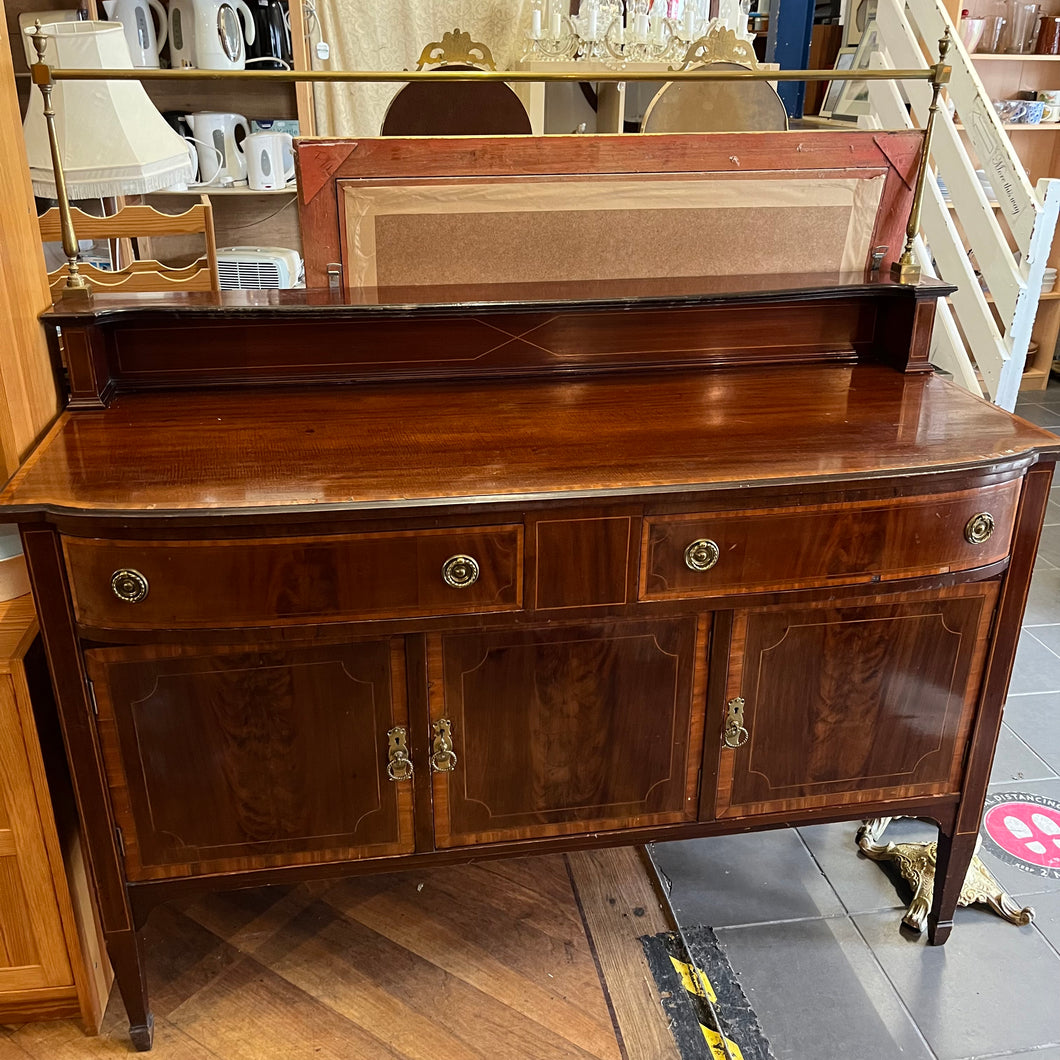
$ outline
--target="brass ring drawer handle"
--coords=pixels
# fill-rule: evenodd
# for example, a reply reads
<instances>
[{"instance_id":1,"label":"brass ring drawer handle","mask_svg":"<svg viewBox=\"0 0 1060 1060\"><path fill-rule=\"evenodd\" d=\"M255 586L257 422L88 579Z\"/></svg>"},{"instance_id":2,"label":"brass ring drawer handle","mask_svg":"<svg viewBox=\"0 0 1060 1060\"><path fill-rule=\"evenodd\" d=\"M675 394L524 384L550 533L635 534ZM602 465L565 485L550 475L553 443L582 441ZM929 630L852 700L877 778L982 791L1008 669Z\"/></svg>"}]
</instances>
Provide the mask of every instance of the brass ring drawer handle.
<instances>
[{"instance_id":1,"label":"brass ring drawer handle","mask_svg":"<svg viewBox=\"0 0 1060 1060\"><path fill-rule=\"evenodd\" d=\"M452 722L448 719L442 718L432 724L433 737L430 764L433 772L453 772L457 763L457 757L453 749L452 734Z\"/></svg>"},{"instance_id":2,"label":"brass ring drawer handle","mask_svg":"<svg viewBox=\"0 0 1060 1060\"><path fill-rule=\"evenodd\" d=\"M446 584L453 588L460 589L468 588L478 580L480 573L479 565L473 557L465 555L455 555L446 560L442 567L442 577Z\"/></svg>"},{"instance_id":3,"label":"brass ring drawer handle","mask_svg":"<svg viewBox=\"0 0 1060 1060\"><path fill-rule=\"evenodd\" d=\"M719 546L711 539L697 539L687 546L684 555L685 564L690 570L700 572L711 569L718 561L720 554Z\"/></svg>"},{"instance_id":4,"label":"brass ring drawer handle","mask_svg":"<svg viewBox=\"0 0 1060 1060\"><path fill-rule=\"evenodd\" d=\"M993 534L995 527L995 523L991 514L987 512L981 512L973 516L967 523L964 529L964 537L971 544L981 544L987 541Z\"/></svg>"},{"instance_id":5,"label":"brass ring drawer handle","mask_svg":"<svg viewBox=\"0 0 1060 1060\"><path fill-rule=\"evenodd\" d=\"M144 575L133 569L119 569L113 573L110 584L113 592L118 599L127 603L137 603L141 601L148 595L149 583Z\"/></svg>"},{"instance_id":6,"label":"brass ring drawer handle","mask_svg":"<svg viewBox=\"0 0 1060 1060\"><path fill-rule=\"evenodd\" d=\"M413 765L408 755L407 744L407 730L403 727L394 727L388 731L388 751L387 774L390 780L395 782L409 780L413 775Z\"/></svg>"},{"instance_id":7,"label":"brass ring drawer handle","mask_svg":"<svg viewBox=\"0 0 1060 1060\"><path fill-rule=\"evenodd\" d=\"M726 718L723 733L723 743L730 748L738 748L747 742L749 735L748 730L743 726L745 701L739 696L728 701Z\"/></svg>"}]
</instances>

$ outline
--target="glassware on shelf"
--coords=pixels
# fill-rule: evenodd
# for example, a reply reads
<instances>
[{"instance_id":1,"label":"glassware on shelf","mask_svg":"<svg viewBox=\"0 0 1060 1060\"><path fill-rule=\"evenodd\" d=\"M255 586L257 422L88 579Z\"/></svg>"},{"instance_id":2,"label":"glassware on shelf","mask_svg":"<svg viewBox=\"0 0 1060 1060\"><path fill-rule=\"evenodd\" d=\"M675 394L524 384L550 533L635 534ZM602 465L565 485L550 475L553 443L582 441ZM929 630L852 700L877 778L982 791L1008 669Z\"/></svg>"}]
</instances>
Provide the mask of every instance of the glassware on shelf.
<instances>
[{"instance_id":1,"label":"glassware on shelf","mask_svg":"<svg viewBox=\"0 0 1060 1060\"><path fill-rule=\"evenodd\" d=\"M1013 54L1024 54L1033 51L1033 41L1036 31L1040 8L1037 3L1027 3L1022 0L1012 0L1009 9L1009 35L1007 51Z\"/></svg>"}]
</instances>

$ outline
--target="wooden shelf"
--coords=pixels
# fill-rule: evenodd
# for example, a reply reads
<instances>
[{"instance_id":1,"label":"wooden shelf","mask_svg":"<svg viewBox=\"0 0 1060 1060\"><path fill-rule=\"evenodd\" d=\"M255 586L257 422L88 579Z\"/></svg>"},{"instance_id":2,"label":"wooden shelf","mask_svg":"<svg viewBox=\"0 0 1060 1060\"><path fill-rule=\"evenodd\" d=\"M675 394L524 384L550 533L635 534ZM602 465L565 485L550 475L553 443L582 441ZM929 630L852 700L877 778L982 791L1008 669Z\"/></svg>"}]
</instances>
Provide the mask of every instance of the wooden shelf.
<instances>
[{"instance_id":1,"label":"wooden shelf","mask_svg":"<svg viewBox=\"0 0 1060 1060\"><path fill-rule=\"evenodd\" d=\"M1038 123L1002 123L1002 127L1008 131L1030 131L1053 132L1060 131L1060 122L1042 122ZM959 131L965 131L966 127L962 124L955 123L954 128Z\"/></svg>"},{"instance_id":2,"label":"wooden shelf","mask_svg":"<svg viewBox=\"0 0 1060 1060\"><path fill-rule=\"evenodd\" d=\"M1018 54L977 53L973 52L970 57L975 61L983 60L992 61L1012 61L1016 62L1037 61L1055 61L1060 60L1060 55L1042 55L1030 53Z\"/></svg>"},{"instance_id":3,"label":"wooden shelf","mask_svg":"<svg viewBox=\"0 0 1060 1060\"><path fill-rule=\"evenodd\" d=\"M198 187L183 189L163 189L149 194L153 195L192 196L197 197L204 194L211 197L254 196L288 196L297 194L297 185L290 185L282 189L260 190L242 186L232 187Z\"/></svg>"},{"instance_id":4,"label":"wooden shelf","mask_svg":"<svg viewBox=\"0 0 1060 1060\"><path fill-rule=\"evenodd\" d=\"M1060 299L1060 290L1054 290L1052 291L1043 293L1039 295L1039 302ZM988 292L984 292L984 297L987 302L992 304L994 300L993 296Z\"/></svg>"}]
</instances>

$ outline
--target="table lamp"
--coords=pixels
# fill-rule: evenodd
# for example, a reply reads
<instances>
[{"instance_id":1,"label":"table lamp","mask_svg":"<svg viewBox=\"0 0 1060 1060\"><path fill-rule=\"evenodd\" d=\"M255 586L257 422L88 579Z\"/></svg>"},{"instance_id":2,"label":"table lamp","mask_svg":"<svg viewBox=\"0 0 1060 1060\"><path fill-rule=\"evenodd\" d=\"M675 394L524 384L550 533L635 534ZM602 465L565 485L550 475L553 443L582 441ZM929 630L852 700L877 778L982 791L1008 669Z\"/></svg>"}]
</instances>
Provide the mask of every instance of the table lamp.
<instances>
[{"instance_id":1,"label":"table lamp","mask_svg":"<svg viewBox=\"0 0 1060 1060\"><path fill-rule=\"evenodd\" d=\"M194 167L187 142L167 124L138 81L49 81L46 85L38 81L42 91L32 95L23 128L34 194L59 200L61 213L70 200L152 192L193 179ZM32 38L43 63L46 43L52 45L51 62L57 68L100 69L132 69L132 62L121 23L77 21L38 25ZM69 264L67 287L84 287L84 281L77 271L77 241L67 239L71 232L64 231L63 245Z\"/></svg>"}]
</instances>

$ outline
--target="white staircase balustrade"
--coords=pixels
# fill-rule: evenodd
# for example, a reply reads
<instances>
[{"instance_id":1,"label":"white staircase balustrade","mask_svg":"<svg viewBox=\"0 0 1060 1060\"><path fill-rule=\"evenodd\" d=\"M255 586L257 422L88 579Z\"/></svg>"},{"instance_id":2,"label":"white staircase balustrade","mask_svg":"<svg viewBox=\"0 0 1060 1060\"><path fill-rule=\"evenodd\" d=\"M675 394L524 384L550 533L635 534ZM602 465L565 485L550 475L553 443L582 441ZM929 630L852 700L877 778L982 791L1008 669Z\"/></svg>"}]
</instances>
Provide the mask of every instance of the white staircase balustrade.
<instances>
[{"instance_id":1,"label":"white staircase balustrade","mask_svg":"<svg viewBox=\"0 0 1060 1060\"><path fill-rule=\"evenodd\" d=\"M943 105L936 116L932 162L947 187L954 210L950 210L934 180L926 190L921 220L923 241L918 250L926 275L933 275L932 258L942 278L959 286L949 306L941 305L932 345L932 360L968 389L982 394L982 386L993 402L1011 410L1016 401L1060 204L1060 180L1043 180L1033 189L961 40L940 0L878 0L879 49L873 56L873 66L913 69L937 58L938 39L949 29L951 41L946 61L953 68L948 91L1015 242L1014 251L984 190L960 133ZM868 82L872 120L866 123L887 128L925 126L931 97L931 86L920 81L902 83L912 117L895 82ZM994 305L995 314L968 257L973 254Z\"/></svg>"}]
</instances>

